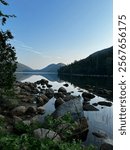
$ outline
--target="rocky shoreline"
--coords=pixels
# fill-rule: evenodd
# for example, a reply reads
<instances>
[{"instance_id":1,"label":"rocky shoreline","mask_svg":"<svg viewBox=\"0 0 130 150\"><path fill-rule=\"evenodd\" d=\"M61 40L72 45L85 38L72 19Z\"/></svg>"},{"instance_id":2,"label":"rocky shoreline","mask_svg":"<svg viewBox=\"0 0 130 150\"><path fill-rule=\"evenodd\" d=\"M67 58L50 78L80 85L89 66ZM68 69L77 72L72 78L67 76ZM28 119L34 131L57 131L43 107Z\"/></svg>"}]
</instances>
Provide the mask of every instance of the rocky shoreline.
<instances>
[{"instance_id":1,"label":"rocky shoreline","mask_svg":"<svg viewBox=\"0 0 130 150\"><path fill-rule=\"evenodd\" d=\"M58 118L63 116L68 112L70 112L72 117L74 120L75 127L71 136L69 137L74 138L79 138L84 139L84 137L88 135L87 134L88 130L89 130L88 121L84 116L83 111L98 111L98 109L94 106L101 105L109 106L109 107L113 104L110 102L100 102L97 104L90 105L89 101L95 97L95 95L93 94L88 92L84 92L82 93L83 103L81 103L80 99L82 98L79 96L75 96L68 92L67 91L65 87L69 85L63 85L64 87L61 87L56 91L52 89L52 85L50 85L48 81L44 79L39 80L33 83L27 82L23 83L21 82L17 82L14 84L14 88L15 98L10 98L6 96L0 98L0 104L1 102L0 111L0 119L5 119L6 121L4 130L6 130L11 133L18 132L15 127L19 122L25 125L29 126L35 122L39 122L39 119L45 112L46 111L44 107L45 104L48 103L51 98L54 98L54 104L56 109L54 113L51 115L55 118ZM35 129L33 133L36 138L45 138L46 133L50 132L47 136L50 138L54 137L55 133L57 136L53 139L58 140L59 140L64 136L62 135L56 134L57 131L49 131L49 129L40 128L36 129ZM101 150L105 150L104 147L103 149L101 145Z\"/></svg>"}]
</instances>

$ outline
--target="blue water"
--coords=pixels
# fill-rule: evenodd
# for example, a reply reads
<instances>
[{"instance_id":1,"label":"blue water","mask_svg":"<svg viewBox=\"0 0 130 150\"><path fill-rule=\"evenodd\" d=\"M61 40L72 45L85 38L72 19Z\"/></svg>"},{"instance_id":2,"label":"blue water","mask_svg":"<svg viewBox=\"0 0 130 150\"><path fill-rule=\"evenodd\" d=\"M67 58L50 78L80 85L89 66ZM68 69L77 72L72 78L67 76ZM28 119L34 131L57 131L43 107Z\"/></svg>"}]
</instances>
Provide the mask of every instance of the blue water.
<instances>
[{"instance_id":1,"label":"blue water","mask_svg":"<svg viewBox=\"0 0 130 150\"><path fill-rule=\"evenodd\" d=\"M110 107L104 106L103 107L99 105L95 107L99 109L99 111L84 111L85 116L88 120L89 127L89 131L85 142L83 143L88 144L92 144L97 146L98 148L104 141L112 144L113 138L113 106ZM49 84L51 84L53 89L57 91L59 87L63 86L63 84L67 83L70 85L67 87L65 87L69 93L73 91L72 95L80 95L83 93L78 91L80 90L87 91L69 82L62 80L60 80L56 74L52 75L54 74L48 75L49 74L42 75L34 74L36 75L28 74L19 74L20 78L18 76L17 80L24 82L34 82L43 78L49 80ZM46 114L50 114L55 110L54 106L55 98L53 98L44 106L46 113ZM92 132L97 132L99 131L105 133L107 136L106 140L98 138L93 135ZM103 101L107 101L107 99L100 97L99 97L95 95L95 99L94 97L90 102L91 104L96 102ZM83 101L82 97L81 96L81 101Z\"/></svg>"}]
</instances>

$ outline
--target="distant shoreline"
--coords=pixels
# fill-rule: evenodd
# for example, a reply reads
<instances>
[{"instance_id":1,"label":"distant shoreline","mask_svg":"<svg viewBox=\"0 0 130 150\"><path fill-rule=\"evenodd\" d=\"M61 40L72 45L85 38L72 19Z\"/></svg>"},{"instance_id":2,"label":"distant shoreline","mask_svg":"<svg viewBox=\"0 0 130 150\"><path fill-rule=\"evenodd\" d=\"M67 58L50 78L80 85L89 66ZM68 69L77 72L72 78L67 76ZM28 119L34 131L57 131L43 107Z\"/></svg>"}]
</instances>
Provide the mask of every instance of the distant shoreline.
<instances>
[{"instance_id":1,"label":"distant shoreline","mask_svg":"<svg viewBox=\"0 0 130 150\"><path fill-rule=\"evenodd\" d=\"M90 77L103 77L108 78L110 78L108 77L113 78L113 75L92 75L78 74L73 74L65 73L61 73L58 75L62 75L73 76L78 76L85 77L83 76L87 77L85 76ZM35 72L31 71L33 72L15 72L16 74L20 73L31 74L58 74L58 72L37 72L33 71Z\"/></svg>"}]
</instances>

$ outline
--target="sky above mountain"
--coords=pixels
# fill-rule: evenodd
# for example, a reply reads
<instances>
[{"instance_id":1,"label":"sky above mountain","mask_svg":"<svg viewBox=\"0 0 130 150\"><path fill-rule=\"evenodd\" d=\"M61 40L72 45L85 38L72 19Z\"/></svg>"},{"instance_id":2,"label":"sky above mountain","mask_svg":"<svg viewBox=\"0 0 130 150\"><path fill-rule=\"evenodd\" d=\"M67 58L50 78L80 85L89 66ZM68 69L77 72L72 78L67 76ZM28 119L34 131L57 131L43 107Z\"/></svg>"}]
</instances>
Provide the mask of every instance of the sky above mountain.
<instances>
[{"instance_id":1,"label":"sky above mountain","mask_svg":"<svg viewBox=\"0 0 130 150\"><path fill-rule=\"evenodd\" d=\"M14 14L18 17L9 19L5 25L4 29L10 29L14 36L14 39L12 43L15 46L18 59L18 61L31 67L35 69L42 68L47 65L53 63L57 63L61 62L67 64L77 60L85 58L89 55L96 51L109 47L113 45L112 40L113 42L112 36L113 32L112 25L112 16L113 12L112 4L112 0L14 0L8 1L10 6L0 6L2 11L9 14Z\"/></svg>"}]
</instances>

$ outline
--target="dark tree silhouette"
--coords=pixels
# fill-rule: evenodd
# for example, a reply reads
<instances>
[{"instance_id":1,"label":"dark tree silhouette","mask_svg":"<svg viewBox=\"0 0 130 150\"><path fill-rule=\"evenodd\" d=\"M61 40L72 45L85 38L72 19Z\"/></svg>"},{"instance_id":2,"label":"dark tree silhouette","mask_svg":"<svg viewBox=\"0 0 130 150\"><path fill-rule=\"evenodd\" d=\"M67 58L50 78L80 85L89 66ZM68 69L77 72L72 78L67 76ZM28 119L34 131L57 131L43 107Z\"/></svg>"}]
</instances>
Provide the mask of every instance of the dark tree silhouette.
<instances>
[{"instance_id":1,"label":"dark tree silhouette","mask_svg":"<svg viewBox=\"0 0 130 150\"><path fill-rule=\"evenodd\" d=\"M59 74L66 74L71 75L76 74L91 75L89 76L98 75L104 76L105 75L111 76L113 73L113 47L111 47L94 53L92 54L88 57L79 61L75 61L72 63L68 65L61 67L58 71Z\"/></svg>"},{"instance_id":2,"label":"dark tree silhouette","mask_svg":"<svg viewBox=\"0 0 130 150\"><path fill-rule=\"evenodd\" d=\"M9 41L14 38L13 37L10 31L8 30L4 31L2 30L2 26L4 26L6 22L9 17L15 17L14 15L10 15L4 14L1 10L0 13L0 19L1 23L0 21L1 26L0 31L0 91L4 91L8 89L11 89L15 80L15 76L14 73L16 69L16 54L15 49L9 42ZM5 6L9 4L6 1L2 0L0 0L0 5L5 5Z\"/></svg>"}]
</instances>

